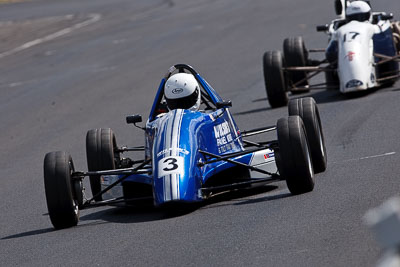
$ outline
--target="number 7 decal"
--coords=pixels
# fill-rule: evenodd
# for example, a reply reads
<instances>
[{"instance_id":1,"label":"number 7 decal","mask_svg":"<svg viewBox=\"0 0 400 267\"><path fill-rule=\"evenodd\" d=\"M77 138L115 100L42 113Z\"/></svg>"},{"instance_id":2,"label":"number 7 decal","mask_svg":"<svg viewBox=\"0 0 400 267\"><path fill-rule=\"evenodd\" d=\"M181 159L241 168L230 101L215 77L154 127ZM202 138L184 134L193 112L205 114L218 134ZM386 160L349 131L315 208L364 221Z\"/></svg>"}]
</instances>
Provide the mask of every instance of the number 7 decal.
<instances>
[{"instance_id":1,"label":"number 7 decal","mask_svg":"<svg viewBox=\"0 0 400 267\"><path fill-rule=\"evenodd\" d=\"M357 32L351 32L344 34L343 41L344 42L346 42L347 39L347 35L349 34L353 35L350 37L352 38L347 41L349 41L353 40L358 36L361 34Z\"/></svg>"}]
</instances>

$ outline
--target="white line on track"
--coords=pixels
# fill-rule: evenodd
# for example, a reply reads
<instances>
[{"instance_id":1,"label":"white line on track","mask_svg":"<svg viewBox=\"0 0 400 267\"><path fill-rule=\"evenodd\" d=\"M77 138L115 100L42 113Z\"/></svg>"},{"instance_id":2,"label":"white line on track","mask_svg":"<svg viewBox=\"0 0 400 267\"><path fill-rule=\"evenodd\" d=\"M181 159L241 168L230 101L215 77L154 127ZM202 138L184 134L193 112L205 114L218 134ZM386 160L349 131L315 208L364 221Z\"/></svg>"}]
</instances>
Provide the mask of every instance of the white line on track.
<instances>
[{"instance_id":1,"label":"white line on track","mask_svg":"<svg viewBox=\"0 0 400 267\"><path fill-rule=\"evenodd\" d=\"M53 40L69 33L70 33L75 30L82 28L98 21L102 18L100 14L89 14L89 19L80 23L76 24L71 27L66 28L46 36L26 43L20 46L8 51L1 53L0 54L0 59L14 54L32 47L48 41Z\"/></svg>"},{"instance_id":2,"label":"white line on track","mask_svg":"<svg viewBox=\"0 0 400 267\"><path fill-rule=\"evenodd\" d=\"M335 163L343 163L347 162L363 160L368 159L370 159L382 157L391 156L396 154L396 152L387 152L389 153L380 154L376 155L368 156L357 158L350 159L337 162L332 162Z\"/></svg>"}]
</instances>

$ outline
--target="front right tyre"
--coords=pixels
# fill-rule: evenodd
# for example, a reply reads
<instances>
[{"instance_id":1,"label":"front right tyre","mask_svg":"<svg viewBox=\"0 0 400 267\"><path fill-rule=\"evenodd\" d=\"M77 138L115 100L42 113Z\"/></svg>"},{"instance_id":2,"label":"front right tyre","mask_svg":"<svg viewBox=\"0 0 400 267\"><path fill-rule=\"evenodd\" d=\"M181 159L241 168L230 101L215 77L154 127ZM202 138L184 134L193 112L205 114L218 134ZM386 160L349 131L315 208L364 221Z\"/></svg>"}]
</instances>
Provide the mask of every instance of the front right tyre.
<instances>
[{"instance_id":1,"label":"front right tyre","mask_svg":"<svg viewBox=\"0 0 400 267\"><path fill-rule=\"evenodd\" d=\"M280 164L278 165L278 170L281 176L286 180L287 186L290 192L295 195L312 191L314 187L314 175L309 144L307 138L305 127L302 120L299 116L290 116L287 118L282 118L277 121L277 131L279 148Z\"/></svg>"},{"instance_id":2,"label":"front right tyre","mask_svg":"<svg viewBox=\"0 0 400 267\"><path fill-rule=\"evenodd\" d=\"M93 129L88 131L86 137L86 150L88 170L91 171L114 170L118 165L120 161L120 153L116 151L118 149L115 136L113 132L110 128L102 128L98 129ZM100 176L90 176L90 185L92 193L94 197L95 201L101 201L103 196L98 195L101 191Z\"/></svg>"}]
</instances>

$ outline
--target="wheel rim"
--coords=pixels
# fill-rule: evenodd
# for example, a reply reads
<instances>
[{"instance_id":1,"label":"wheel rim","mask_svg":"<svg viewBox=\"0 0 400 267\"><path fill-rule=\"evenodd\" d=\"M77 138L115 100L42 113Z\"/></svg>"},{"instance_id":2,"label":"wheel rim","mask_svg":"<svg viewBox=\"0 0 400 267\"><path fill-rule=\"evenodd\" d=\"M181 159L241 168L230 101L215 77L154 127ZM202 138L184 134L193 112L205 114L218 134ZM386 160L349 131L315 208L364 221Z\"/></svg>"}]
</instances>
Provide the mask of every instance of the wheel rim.
<instances>
[{"instance_id":1,"label":"wheel rim","mask_svg":"<svg viewBox=\"0 0 400 267\"><path fill-rule=\"evenodd\" d=\"M78 216L79 214L79 207L77 197L74 192L72 195L72 203L75 216ZM74 166L72 161L70 160L68 164L69 164L70 170L70 177L72 178L74 171L75 171ZM70 179L71 187L71 189L75 190L74 180Z\"/></svg>"},{"instance_id":2,"label":"wheel rim","mask_svg":"<svg viewBox=\"0 0 400 267\"><path fill-rule=\"evenodd\" d=\"M74 213L76 216L79 214L79 208L76 202L77 202L74 198L72 202L73 203Z\"/></svg>"}]
</instances>

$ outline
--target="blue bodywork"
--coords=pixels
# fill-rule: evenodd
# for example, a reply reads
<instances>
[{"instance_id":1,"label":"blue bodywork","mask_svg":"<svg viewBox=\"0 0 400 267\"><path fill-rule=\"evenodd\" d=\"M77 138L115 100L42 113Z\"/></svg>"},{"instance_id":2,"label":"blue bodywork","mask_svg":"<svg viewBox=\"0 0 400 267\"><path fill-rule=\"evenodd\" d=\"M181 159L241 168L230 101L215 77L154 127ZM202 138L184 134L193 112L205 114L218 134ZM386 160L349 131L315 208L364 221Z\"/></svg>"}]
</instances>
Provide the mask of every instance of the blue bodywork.
<instances>
[{"instance_id":1,"label":"blue bodywork","mask_svg":"<svg viewBox=\"0 0 400 267\"><path fill-rule=\"evenodd\" d=\"M130 183L141 183L151 186L153 195L154 205L158 206L166 203L175 202L191 203L200 201L204 199L201 189L206 182L217 174L235 166L234 164L224 161L218 161L204 165L200 164L208 159L198 150L209 152L216 155L220 155L244 151L241 135L227 107L216 108L217 103L222 102L222 98L215 91L199 74L193 73L196 79L202 88L202 94L207 96L207 99L215 108L199 111L195 111L179 109L168 111L162 103L163 97L164 85L172 70L161 82L145 127L145 159L151 159L151 174L133 174L124 180L122 185ZM252 161L253 153L243 154L231 159L248 165Z\"/></svg>"},{"instance_id":2,"label":"blue bodywork","mask_svg":"<svg viewBox=\"0 0 400 267\"><path fill-rule=\"evenodd\" d=\"M393 40L393 33L390 27L388 29L378 34L375 34L373 38L374 46L374 53L375 53L391 57L395 56L397 52ZM399 70L399 63L395 61L391 61L378 66L377 71L378 77L390 76L396 74ZM381 59L375 56L375 62L379 62Z\"/></svg>"}]
</instances>

